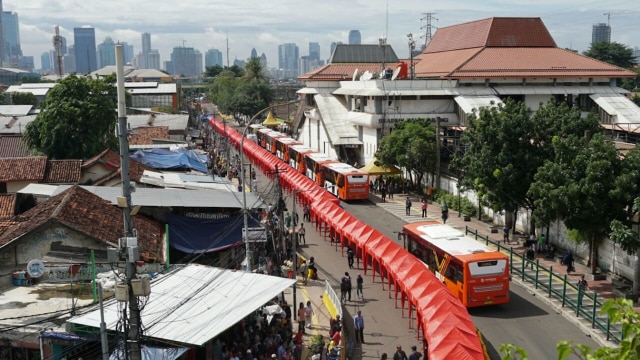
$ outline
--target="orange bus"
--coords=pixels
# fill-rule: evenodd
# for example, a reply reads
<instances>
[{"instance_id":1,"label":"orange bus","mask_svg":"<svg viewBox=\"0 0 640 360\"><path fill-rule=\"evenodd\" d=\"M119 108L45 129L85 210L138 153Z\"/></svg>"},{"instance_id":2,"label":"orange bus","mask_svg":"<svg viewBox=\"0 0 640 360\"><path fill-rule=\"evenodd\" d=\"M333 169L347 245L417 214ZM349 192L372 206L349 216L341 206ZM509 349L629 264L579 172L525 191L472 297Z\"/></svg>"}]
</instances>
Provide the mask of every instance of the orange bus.
<instances>
[{"instance_id":1,"label":"orange bus","mask_svg":"<svg viewBox=\"0 0 640 360\"><path fill-rule=\"evenodd\" d=\"M289 137L281 137L275 139L275 147L276 151L275 156L287 163L289 163L289 147L295 145L302 145L299 141Z\"/></svg>"},{"instance_id":2,"label":"orange bus","mask_svg":"<svg viewBox=\"0 0 640 360\"><path fill-rule=\"evenodd\" d=\"M264 127L265 128L258 128L256 132L257 142L261 147L266 148L266 135L271 132L275 132L272 129Z\"/></svg>"},{"instance_id":3,"label":"orange bus","mask_svg":"<svg viewBox=\"0 0 640 360\"><path fill-rule=\"evenodd\" d=\"M425 221L403 225L403 231L405 238L405 248L426 264L429 268L466 307L475 307L498 304L504 304L509 302L509 259L507 255L486 246L456 229L436 221Z\"/></svg>"},{"instance_id":4,"label":"orange bus","mask_svg":"<svg viewBox=\"0 0 640 360\"><path fill-rule=\"evenodd\" d=\"M358 169L348 164L342 163L327 163L322 165L322 178L324 182L323 186L328 191L342 200L367 200L369 197L369 174Z\"/></svg>"},{"instance_id":5,"label":"orange bus","mask_svg":"<svg viewBox=\"0 0 640 360\"><path fill-rule=\"evenodd\" d=\"M287 135L276 131L272 131L270 132L266 132L265 135L265 143L264 148L270 152L275 155L276 153L276 139L288 137Z\"/></svg>"},{"instance_id":6,"label":"orange bus","mask_svg":"<svg viewBox=\"0 0 640 360\"><path fill-rule=\"evenodd\" d=\"M306 175L306 167L304 154L315 152L317 151L304 145L300 144L301 145L290 145L288 149L289 155L288 154L289 161L289 165L301 173Z\"/></svg>"},{"instance_id":7,"label":"orange bus","mask_svg":"<svg viewBox=\"0 0 640 360\"><path fill-rule=\"evenodd\" d=\"M248 126L250 127L249 128L248 133L251 134L255 134L261 129L267 128L266 127L260 124L252 124Z\"/></svg>"},{"instance_id":8,"label":"orange bus","mask_svg":"<svg viewBox=\"0 0 640 360\"><path fill-rule=\"evenodd\" d=\"M333 159L324 153L312 152L304 154L305 162L306 176L321 186L324 186L324 182L322 178L322 165L332 163L339 163L339 161Z\"/></svg>"}]
</instances>

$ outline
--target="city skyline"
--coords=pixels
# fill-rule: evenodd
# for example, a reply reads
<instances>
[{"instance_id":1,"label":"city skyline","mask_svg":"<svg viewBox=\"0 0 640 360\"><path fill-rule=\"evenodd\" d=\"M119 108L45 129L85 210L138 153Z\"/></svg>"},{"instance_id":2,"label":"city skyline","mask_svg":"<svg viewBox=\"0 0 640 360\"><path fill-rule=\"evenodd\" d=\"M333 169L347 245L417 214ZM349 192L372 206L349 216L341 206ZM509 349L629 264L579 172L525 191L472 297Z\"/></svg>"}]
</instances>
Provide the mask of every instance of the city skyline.
<instances>
[{"instance_id":1,"label":"city skyline","mask_svg":"<svg viewBox=\"0 0 640 360\"><path fill-rule=\"evenodd\" d=\"M51 41L56 23L60 26L61 35L73 40L73 28L88 26L95 28L97 44L102 43L107 36L134 46L134 55L142 52L141 35L149 32L153 48L159 51L161 63L169 60L174 47L192 47L203 54L214 48L222 52L224 65L249 58L252 47L267 55L268 67L278 67L278 45L293 43L300 47L300 56L308 55L308 43L320 43L320 59L328 60L331 42L347 43L350 30L359 29L363 44L376 44L383 35L401 58L408 57L407 34L412 32L419 48L424 44L425 22L419 19L426 17L426 12L435 13L432 18L433 34L437 28L496 16L541 17L559 46L584 51L590 46L593 24L611 22L611 40L632 47L640 46L640 25L633 23L640 13L640 3L634 0L612 2L566 0L561 3L542 0L533 5L521 0L481 2L462 1L443 9L427 9L422 2L411 0L389 4L385 1L346 3L330 0L322 4L310 3L302 9L295 9L284 0L268 5L251 0L242 3L223 1L213 5L201 0L186 0L177 4L167 5L142 0L134 2L115 0L97 6L78 0L73 0L60 4L56 2L4 0L4 11L13 11L20 16L20 41L23 54L36 58L36 67L40 67L40 55L52 49ZM227 55L227 38L230 46Z\"/></svg>"}]
</instances>

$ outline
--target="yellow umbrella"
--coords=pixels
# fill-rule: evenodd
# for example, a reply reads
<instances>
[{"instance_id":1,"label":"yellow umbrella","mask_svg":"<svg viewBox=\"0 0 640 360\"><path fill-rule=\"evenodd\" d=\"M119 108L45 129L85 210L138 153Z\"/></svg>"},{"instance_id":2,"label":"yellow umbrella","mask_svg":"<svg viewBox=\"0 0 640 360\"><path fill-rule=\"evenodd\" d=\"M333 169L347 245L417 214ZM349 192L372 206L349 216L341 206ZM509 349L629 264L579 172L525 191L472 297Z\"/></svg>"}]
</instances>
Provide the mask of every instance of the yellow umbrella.
<instances>
[{"instance_id":1,"label":"yellow umbrella","mask_svg":"<svg viewBox=\"0 0 640 360\"><path fill-rule=\"evenodd\" d=\"M381 166L376 165L377 159L373 158L367 165L359 170L369 173L371 175L395 175L400 174L403 172L395 166L387 167L389 166L379 165Z\"/></svg>"},{"instance_id":2,"label":"yellow umbrella","mask_svg":"<svg viewBox=\"0 0 640 360\"><path fill-rule=\"evenodd\" d=\"M273 116L271 112L270 111L267 117L267 119L261 124L264 126L270 127L271 126L277 126L281 124L281 123L276 120Z\"/></svg>"}]
</instances>

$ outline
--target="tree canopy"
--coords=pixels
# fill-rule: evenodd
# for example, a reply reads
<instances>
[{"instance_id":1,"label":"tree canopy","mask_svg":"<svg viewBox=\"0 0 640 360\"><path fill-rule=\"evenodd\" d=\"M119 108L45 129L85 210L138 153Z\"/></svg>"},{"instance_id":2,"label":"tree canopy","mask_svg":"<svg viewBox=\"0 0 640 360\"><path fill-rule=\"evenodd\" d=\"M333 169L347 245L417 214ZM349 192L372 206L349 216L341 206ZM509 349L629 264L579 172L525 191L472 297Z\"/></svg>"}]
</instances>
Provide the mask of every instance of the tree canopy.
<instances>
[{"instance_id":1,"label":"tree canopy","mask_svg":"<svg viewBox=\"0 0 640 360\"><path fill-rule=\"evenodd\" d=\"M268 106L272 100L272 92L269 86L269 81L264 72L264 68L257 57L248 60L244 70L231 68L226 67L216 75L210 90L208 96L218 107L221 112L229 114L239 113L251 115Z\"/></svg>"},{"instance_id":2,"label":"tree canopy","mask_svg":"<svg viewBox=\"0 0 640 360\"><path fill-rule=\"evenodd\" d=\"M601 42L592 43L589 49L583 52L584 55L623 68L631 68L634 63L634 53L632 49L623 44L615 42L609 42L603 41Z\"/></svg>"},{"instance_id":3,"label":"tree canopy","mask_svg":"<svg viewBox=\"0 0 640 360\"><path fill-rule=\"evenodd\" d=\"M589 261L592 273L596 273L597 251L598 245L608 234L612 219L624 219L624 202L616 185L623 168L621 159L613 143L598 132L590 138L573 135L564 138L553 137L554 158L546 161L538 170L528 194L536 199L535 204L534 217L563 220L568 229L572 229L576 241L588 243L591 251Z\"/></svg>"},{"instance_id":4,"label":"tree canopy","mask_svg":"<svg viewBox=\"0 0 640 360\"><path fill-rule=\"evenodd\" d=\"M597 120L593 117L582 118L579 110L558 102L553 99L543 105L533 114L524 103L510 99L505 99L504 105L487 107L482 107L477 114L470 117L467 128L462 139L467 149L462 153L456 153L452 164L463 172L465 186L473 188L495 208L515 212L521 207L533 209L535 198L528 193L532 181L538 169L545 161L553 157L551 141L554 136L567 136L573 134L583 134L585 130L595 131L599 128Z\"/></svg>"},{"instance_id":5,"label":"tree canopy","mask_svg":"<svg viewBox=\"0 0 640 360\"><path fill-rule=\"evenodd\" d=\"M380 163L389 166L398 166L406 168L416 174L416 183L420 183L425 173L434 172L435 170L437 151L435 131L435 127L426 120L424 121L410 122L400 122L390 134L382 139L376 153L376 157Z\"/></svg>"},{"instance_id":6,"label":"tree canopy","mask_svg":"<svg viewBox=\"0 0 640 360\"><path fill-rule=\"evenodd\" d=\"M94 156L108 147L117 147L117 141L115 131L115 126L117 122L117 89L114 85L115 77L111 76L101 79L93 79L89 75L83 76L72 74L59 82L50 90L46 99L41 105L41 111L32 122L25 127L25 136L30 149L46 155L52 159L84 159Z\"/></svg>"},{"instance_id":7,"label":"tree canopy","mask_svg":"<svg viewBox=\"0 0 640 360\"><path fill-rule=\"evenodd\" d=\"M11 95L11 103L14 105L31 105L36 106L37 102L37 100L34 94L30 92L12 92Z\"/></svg>"}]
</instances>

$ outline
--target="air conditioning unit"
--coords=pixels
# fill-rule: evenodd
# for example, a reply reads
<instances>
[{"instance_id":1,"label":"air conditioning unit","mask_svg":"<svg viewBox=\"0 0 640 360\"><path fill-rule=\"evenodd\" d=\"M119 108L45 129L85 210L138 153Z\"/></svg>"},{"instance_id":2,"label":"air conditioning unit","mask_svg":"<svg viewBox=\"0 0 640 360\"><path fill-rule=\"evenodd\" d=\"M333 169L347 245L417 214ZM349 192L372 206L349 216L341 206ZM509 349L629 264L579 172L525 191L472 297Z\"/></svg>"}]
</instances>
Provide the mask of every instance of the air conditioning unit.
<instances>
[{"instance_id":1,"label":"air conditioning unit","mask_svg":"<svg viewBox=\"0 0 640 360\"><path fill-rule=\"evenodd\" d=\"M138 245L137 237L121 237L123 238L119 238L119 247L122 248L133 247L137 247Z\"/></svg>"}]
</instances>

